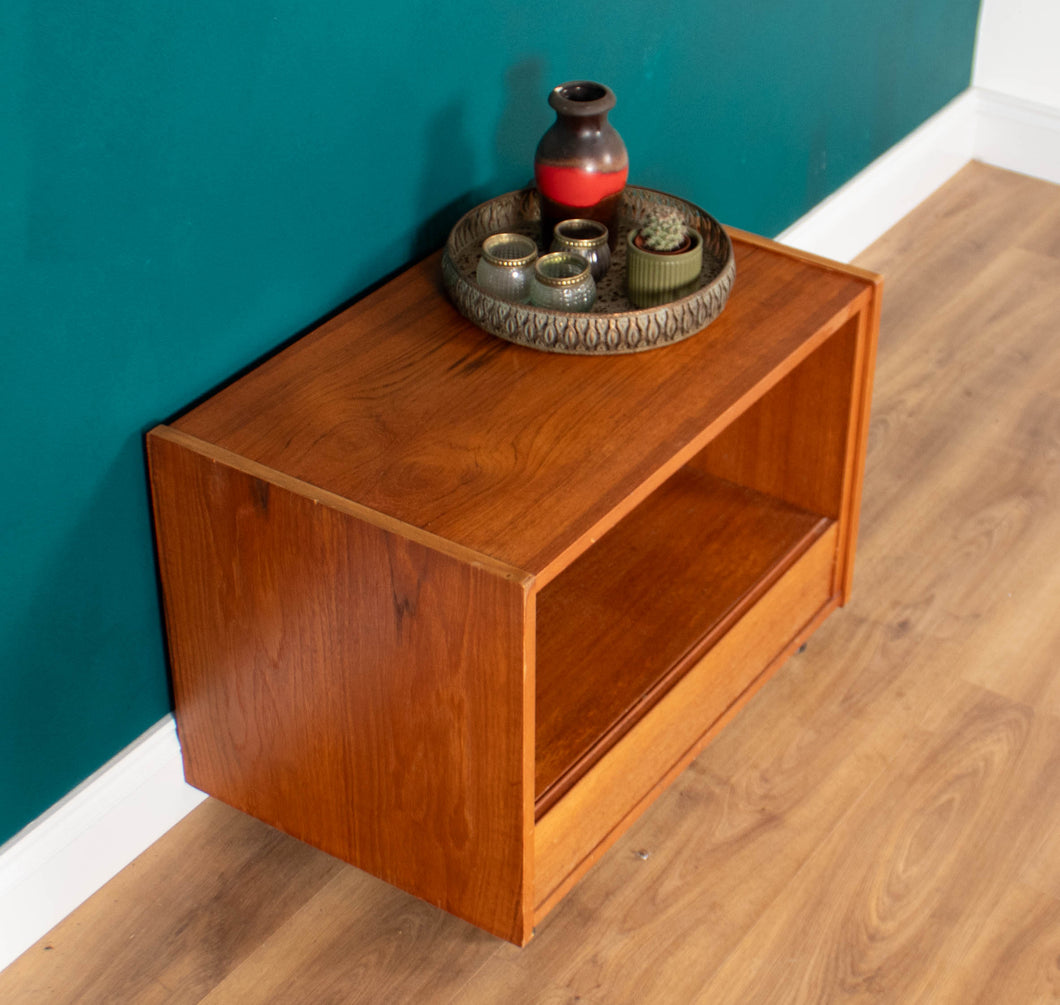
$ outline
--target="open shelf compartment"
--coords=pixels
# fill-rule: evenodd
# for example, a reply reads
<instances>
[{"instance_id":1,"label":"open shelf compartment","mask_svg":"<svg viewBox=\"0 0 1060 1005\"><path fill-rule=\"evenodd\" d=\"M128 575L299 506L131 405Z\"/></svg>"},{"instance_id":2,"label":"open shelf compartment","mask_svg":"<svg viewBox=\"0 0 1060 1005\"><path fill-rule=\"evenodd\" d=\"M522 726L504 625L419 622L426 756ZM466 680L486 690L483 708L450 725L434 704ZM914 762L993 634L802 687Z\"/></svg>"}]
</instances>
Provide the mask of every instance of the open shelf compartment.
<instances>
[{"instance_id":1,"label":"open shelf compartment","mask_svg":"<svg viewBox=\"0 0 1060 1005\"><path fill-rule=\"evenodd\" d=\"M538 817L547 811L751 605L828 528L829 519L687 466L679 471L538 595L535 806Z\"/></svg>"},{"instance_id":2,"label":"open shelf compartment","mask_svg":"<svg viewBox=\"0 0 1060 1005\"><path fill-rule=\"evenodd\" d=\"M719 434L537 595L535 790L535 816L539 821L773 585L839 518L845 493L857 328L855 321L841 327L744 410ZM822 589L830 597L834 585L831 576Z\"/></svg>"}]
</instances>

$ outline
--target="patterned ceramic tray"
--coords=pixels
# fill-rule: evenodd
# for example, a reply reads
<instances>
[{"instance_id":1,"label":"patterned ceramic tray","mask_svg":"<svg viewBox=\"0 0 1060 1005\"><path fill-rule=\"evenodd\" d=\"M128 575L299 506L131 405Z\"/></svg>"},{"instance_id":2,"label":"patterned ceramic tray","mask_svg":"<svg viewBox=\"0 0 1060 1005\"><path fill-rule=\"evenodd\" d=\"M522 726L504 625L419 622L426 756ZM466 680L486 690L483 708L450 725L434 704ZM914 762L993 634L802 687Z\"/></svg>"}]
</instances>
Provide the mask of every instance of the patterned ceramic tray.
<instances>
[{"instance_id":1,"label":"patterned ceramic tray","mask_svg":"<svg viewBox=\"0 0 1060 1005\"><path fill-rule=\"evenodd\" d=\"M541 213L536 190L527 189L502 195L467 212L451 231L442 257L443 275L447 291L459 311L480 328L507 340L544 351L589 355L636 352L667 345L699 332L721 313L734 283L735 263L730 239L718 222L696 206L666 193L627 185L619 209L619 224L611 268L599 284L596 303L590 313L571 313L500 300L483 290L474 279L483 239L492 234L512 230L534 238L542 252ZM626 241L629 230L639 225L649 211L661 205L675 207L703 235L703 263L698 288L662 306L636 309L625 296Z\"/></svg>"}]
</instances>

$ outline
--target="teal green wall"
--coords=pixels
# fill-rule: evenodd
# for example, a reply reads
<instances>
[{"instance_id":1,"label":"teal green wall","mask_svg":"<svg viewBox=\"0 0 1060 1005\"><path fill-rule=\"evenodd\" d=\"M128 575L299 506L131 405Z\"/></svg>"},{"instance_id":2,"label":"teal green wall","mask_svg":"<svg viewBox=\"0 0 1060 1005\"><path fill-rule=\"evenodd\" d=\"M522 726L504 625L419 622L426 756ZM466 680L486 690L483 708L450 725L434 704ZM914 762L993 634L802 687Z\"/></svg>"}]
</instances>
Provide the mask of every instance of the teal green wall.
<instances>
[{"instance_id":1,"label":"teal green wall","mask_svg":"<svg viewBox=\"0 0 1060 1005\"><path fill-rule=\"evenodd\" d=\"M378 278L439 245L460 211L529 180L535 142L552 119L544 100L551 85L581 76L607 81L619 97L612 119L630 149L631 181L679 193L727 222L770 235L781 230L968 85L978 4L973 0L910 0L868 6L837 0L676 0L557 4L399 0L364 5L346 0L221 0L208 4L155 0L6 0L0 17L0 363L4 487L0 500L0 841L13 834L166 713L169 708L141 447L143 431Z\"/></svg>"}]
</instances>

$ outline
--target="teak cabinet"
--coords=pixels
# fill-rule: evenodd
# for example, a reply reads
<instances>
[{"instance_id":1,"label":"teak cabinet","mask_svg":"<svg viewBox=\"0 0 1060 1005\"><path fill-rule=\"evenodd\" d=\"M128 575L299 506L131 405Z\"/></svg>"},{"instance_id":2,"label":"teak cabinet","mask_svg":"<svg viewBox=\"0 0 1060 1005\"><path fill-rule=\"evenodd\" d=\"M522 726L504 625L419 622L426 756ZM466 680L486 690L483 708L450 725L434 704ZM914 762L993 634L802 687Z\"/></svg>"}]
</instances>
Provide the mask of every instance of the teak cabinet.
<instances>
[{"instance_id":1,"label":"teak cabinet","mask_svg":"<svg viewBox=\"0 0 1060 1005\"><path fill-rule=\"evenodd\" d=\"M723 315L702 333L665 348L633 355L571 357L520 348L475 329L445 300L437 256L411 269L147 438L177 721L189 783L497 935L522 945L539 921L850 590L880 297L880 278L735 231L736 285Z\"/></svg>"}]
</instances>

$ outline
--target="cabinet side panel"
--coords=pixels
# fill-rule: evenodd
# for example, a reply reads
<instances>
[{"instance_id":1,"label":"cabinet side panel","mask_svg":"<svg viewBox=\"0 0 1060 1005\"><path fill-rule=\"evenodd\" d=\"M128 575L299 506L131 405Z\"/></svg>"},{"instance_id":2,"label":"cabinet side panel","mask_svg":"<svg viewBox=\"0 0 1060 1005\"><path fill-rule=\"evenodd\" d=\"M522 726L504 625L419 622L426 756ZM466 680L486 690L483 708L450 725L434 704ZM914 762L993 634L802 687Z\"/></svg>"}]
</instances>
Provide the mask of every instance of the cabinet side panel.
<instances>
[{"instance_id":1,"label":"cabinet side panel","mask_svg":"<svg viewBox=\"0 0 1060 1005\"><path fill-rule=\"evenodd\" d=\"M524 733L527 710L533 711L524 676L524 586L518 581L428 548L280 485L167 439L163 430L149 436L149 457L177 717L188 782L263 820L504 938L523 943L530 935L532 791Z\"/></svg>"},{"instance_id":2,"label":"cabinet side panel","mask_svg":"<svg viewBox=\"0 0 1060 1005\"><path fill-rule=\"evenodd\" d=\"M846 603L852 587L855 553L868 441L870 414L881 309L883 280L878 278L874 286L870 305L858 315L858 349L855 367L855 385L851 412L849 445L845 481L846 488L841 521L844 536L841 545L841 559L837 572L838 587L842 603Z\"/></svg>"},{"instance_id":3,"label":"cabinet side panel","mask_svg":"<svg viewBox=\"0 0 1060 1005\"><path fill-rule=\"evenodd\" d=\"M859 313L855 315L704 449L693 462L710 473L776 497L820 515L839 520L842 508L858 341Z\"/></svg>"}]
</instances>

